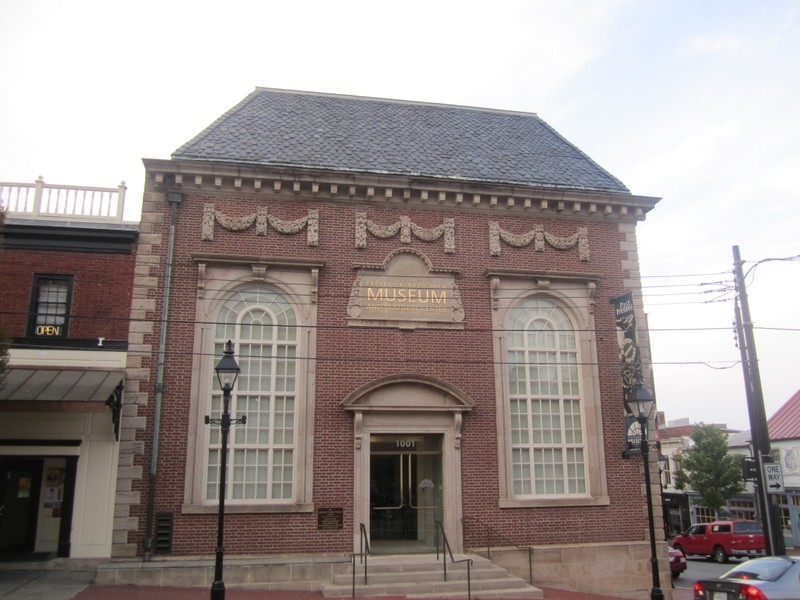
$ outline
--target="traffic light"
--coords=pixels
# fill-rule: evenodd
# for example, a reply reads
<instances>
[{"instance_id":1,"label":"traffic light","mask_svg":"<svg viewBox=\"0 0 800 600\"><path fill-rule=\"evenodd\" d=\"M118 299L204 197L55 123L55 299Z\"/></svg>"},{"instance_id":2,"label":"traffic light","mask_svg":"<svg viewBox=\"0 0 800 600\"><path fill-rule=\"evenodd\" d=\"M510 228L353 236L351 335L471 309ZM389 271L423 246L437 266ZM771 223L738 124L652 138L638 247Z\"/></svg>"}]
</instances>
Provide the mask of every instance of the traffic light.
<instances>
[{"instance_id":1,"label":"traffic light","mask_svg":"<svg viewBox=\"0 0 800 600\"><path fill-rule=\"evenodd\" d=\"M756 458L748 457L742 460L742 475L743 479L748 480L755 480L757 476L757 465L755 459Z\"/></svg>"}]
</instances>

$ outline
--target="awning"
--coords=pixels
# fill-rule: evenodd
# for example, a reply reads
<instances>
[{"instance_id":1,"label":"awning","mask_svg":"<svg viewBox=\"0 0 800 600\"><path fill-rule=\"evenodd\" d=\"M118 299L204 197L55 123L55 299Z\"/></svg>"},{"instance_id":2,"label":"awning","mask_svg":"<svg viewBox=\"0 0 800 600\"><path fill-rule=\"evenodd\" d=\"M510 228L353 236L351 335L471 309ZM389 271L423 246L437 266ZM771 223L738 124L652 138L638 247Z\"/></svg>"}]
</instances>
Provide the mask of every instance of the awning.
<instances>
[{"instance_id":1,"label":"awning","mask_svg":"<svg viewBox=\"0 0 800 600\"><path fill-rule=\"evenodd\" d=\"M7 369L5 381L0 390L0 407L4 410L70 410L83 412L102 411L111 398L116 394L125 374L124 370L102 370L71 368L38 368L12 367Z\"/></svg>"}]
</instances>

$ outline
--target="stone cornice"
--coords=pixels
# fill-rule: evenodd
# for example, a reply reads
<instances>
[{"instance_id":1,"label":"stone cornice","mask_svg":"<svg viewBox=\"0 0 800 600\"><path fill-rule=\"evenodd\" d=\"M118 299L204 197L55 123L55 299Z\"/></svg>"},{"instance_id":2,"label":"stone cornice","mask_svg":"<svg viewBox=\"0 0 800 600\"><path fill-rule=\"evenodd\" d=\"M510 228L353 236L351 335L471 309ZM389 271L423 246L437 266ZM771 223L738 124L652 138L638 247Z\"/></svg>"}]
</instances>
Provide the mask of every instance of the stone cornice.
<instances>
[{"instance_id":1,"label":"stone cornice","mask_svg":"<svg viewBox=\"0 0 800 600\"><path fill-rule=\"evenodd\" d=\"M563 281L576 281L580 282L591 281L599 281L603 278L599 273L585 272L571 272L536 270L508 269L502 269L492 268L485 273L487 277L513 278L524 279L556 280Z\"/></svg>"},{"instance_id":2,"label":"stone cornice","mask_svg":"<svg viewBox=\"0 0 800 600\"><path fill-rule=\"evenodd\" d=\"M252 264L262 266L286 268L292 268L300 270L320 269L326 265L325 261L321 260L294 259L282 257L270 257L246 255L210 254L193 253L191 256L194 262L211 264L230 265Z\"/></svg>"},{"instance_id":3,"label":"stone cornice","mask_svg":"<svg viewBox=\"0 0 800 600\"><path fill-rule=\"evenodd\" d=\"M334 171L265 167L214 162L145 159L147 192L164 192L174 190L212 195L241 195L271 198L299 197L348 202L366 202L370 205L406 206L485 211L504 215L531 214L609 218L627 221L641 221L660 198L608 192L511 185L435 179L431 178L353 173Z\"/></svg>"}]
</instances>

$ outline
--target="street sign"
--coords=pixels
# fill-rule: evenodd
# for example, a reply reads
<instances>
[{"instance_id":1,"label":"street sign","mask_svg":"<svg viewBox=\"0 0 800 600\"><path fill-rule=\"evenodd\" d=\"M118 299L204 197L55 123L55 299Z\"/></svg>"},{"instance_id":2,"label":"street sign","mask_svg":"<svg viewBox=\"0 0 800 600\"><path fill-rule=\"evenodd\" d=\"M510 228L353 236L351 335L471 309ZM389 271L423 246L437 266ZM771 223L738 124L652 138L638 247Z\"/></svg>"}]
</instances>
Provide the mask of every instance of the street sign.
<instances>
[{"instance_id":1,"label":"street sign","mask_svg":"<svg viewBox=\"0 0 800 600\"><path fill-rule=\"evenodd\" d=\"M769 494L780 494L784 493L783 477L781 465L780 463L763 463L764 473L764 484Z\"/></svg>"}]
</instances>

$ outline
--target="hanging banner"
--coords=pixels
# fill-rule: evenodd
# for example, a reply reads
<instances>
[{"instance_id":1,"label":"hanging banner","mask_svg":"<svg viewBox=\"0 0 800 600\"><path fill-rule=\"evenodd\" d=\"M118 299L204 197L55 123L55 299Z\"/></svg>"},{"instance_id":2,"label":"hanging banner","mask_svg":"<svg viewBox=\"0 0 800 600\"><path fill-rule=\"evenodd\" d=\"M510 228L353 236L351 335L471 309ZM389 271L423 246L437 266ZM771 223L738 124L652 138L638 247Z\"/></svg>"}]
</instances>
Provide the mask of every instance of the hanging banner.
<instances>
[{"instance_id":1,"label":"hanging banner","mask_svg":"<svg viewBox=\"0 0 800 600\"><path fill-rule=\"evenodd\" d=\"M624 397L628 398L637 383L642 381L642 371L641 358L636 337L636 326L634 310L633 294L629 292L623 295L609 300L614 307L617 330L621 333L620 346L622 366L622 380Z\"/></svg>"}]
</instances>

